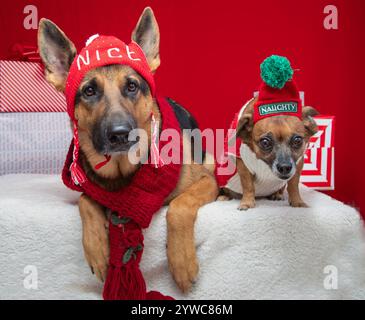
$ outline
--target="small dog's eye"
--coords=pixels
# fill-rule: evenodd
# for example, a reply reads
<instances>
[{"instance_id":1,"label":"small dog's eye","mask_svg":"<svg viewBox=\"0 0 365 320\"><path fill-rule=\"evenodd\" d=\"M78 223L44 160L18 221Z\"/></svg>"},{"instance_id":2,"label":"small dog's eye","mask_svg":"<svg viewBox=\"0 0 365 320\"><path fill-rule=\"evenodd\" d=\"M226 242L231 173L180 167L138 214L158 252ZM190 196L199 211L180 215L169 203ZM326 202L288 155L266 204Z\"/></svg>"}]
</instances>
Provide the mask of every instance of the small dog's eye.
<instances>
[{"instance_id":1,"label":"small dog's eye","mask_svg":"<svg viewBox=\"0 0 365 320\"><path fill-rule=\"evenodd\" d=\"M300 136L294 136L291 140L291 145L295 148L299 148L301 147L303 142L303 138Z\"/></svg>"},{"instance_id":2,"label":"small dog's eye","mask_svg":"<svg viewBox=\"0 0 365 320\"><path fill-rule=\"evenodd\" d=\"M138 89L138 87L137 83L133 82L134 81L129 81L127 85L127 90L132 93L135 93Z\"/></svg>"},{"instance_id":3,"label":"small dog's eye","mask_svg":"<svg viewBox=\"0 0 365 320\"><path fill-rule=\"evenodd\" d=\"M270 151L272 149L273 145L273 143L271 139L267 138L262 138L259 143L260 147L265 151Z\"/></svg>"},{"instance_id":4,"label":"small dog's eye","mask_svg":"<svg viewBox=\"0 0 365 320\"><path fill-rule=\"evenodd\" d=\"M96 92L95 88L91 86L87 86L83 91L84 94L89 97L93 96L97 93Z\"/></svg>"}]
</instances>

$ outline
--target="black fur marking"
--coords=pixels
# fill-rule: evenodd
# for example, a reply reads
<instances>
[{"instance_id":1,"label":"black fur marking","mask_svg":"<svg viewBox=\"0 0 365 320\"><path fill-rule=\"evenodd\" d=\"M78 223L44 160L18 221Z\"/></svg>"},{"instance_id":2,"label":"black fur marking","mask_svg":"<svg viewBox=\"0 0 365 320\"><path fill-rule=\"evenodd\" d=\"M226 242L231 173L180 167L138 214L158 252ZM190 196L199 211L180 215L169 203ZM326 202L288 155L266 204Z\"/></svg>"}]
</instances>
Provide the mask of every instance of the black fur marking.
<instances>
[{"instance_id":1,"label":"black fur marking","mask_svg":"<svg viewBox=\"0 0 365 320\"><path fill-rule=\"evenodd\" d=\"M145 14L147 15L144 15L136 31L136 42L143 45L144 43L143 38L148 29L150 29L152 26L152 22L151 15L149 14Z\"/></svg>"},{"instance_id":2,"label":"black fur marking","mask_svg":"<svg viewBox=\"0 0 365 320\"><path fill-rule=\"evenodd\" d=\"M147 96L150 91L149 85L147 83L143 78L138 75L138 82L132 78L133 79L126 79L125 85L123 87L121 91L122 95L126 98L127 98L133 101L134 103L137 99L138 95L138 91L140 91L142 95ZM128 85L130 81L137 83L138 89L136 92L129 92L128 89Z\"/></svg>"},{"instance_id":3,"label":"black fur marking","mask_svg":"<svg viewBox=\"0 0 365 320\"><path fill-rule=\"evenodd\" d=\"M105 127L103 122L99 120L93 126L91 131L92 135L92 139L93 145L96 151L101 154L105 153L105 142L104 138L101 133L101 127Z\"/></svg>"},{"instance_id":4,"label":"black fur marking","mask_svg":"<svg viewBox=\"0 0 365 320\"><path fill-rule=\"evenodd\" d=\"M167 99L169 103L172 107L177 118L179 122L181 129L191 129L191 130L199 128L199 127L196 121L188 111L179 104L172 99L171 98L167 98Z\"/></svg>"},{"instance_id":5,"label":"black fur marking","mask_svg":"<svg viewBox=\"0 0 365 320\"><path fill-rule=\"evenodd\" d=\"M45 27L43 30L43 34L46 40L51 42L62 50L63 54L60 55L60 63L68 70L71 65L75 55L71 50L70 44L63 34L59 30L55 25L47 21L45 23ZM51 65L52 62L48 58L49 53L47 47L41 48L43 55Z\"/></svg>"},{"instance_id":6,"label":"black fur marking","mask_svg":"<svg viewBox=\"0 0 365 320\"><path fill-rule=\"evenodd\" d=\"M145 80L141 77L140 78L140 87L141 93L145 96L147 96L149 94L150 90L149 86Z\"/></svg>"},{"instance_id":7,"label":"black fur marking","mask_svg":"<svg viewBox=\"0 0 365 320\"><path fill-rule=\"evenodd\" d=\"M96 103L100 102L101 99L103 95L103 91L98 85L96 78L93 78L83 85L83 87L78 89L78 90L75 97L75 105L78 105L81 101L82 100L84 101L86 105L91 106L95 105ZM84 90L90 86L95 90L95 95L91 96L86 96L88 95L84 94Z\"/></svg>"},{"instance_id":8,"label":"black fur marking","mask_svg":"<svg viewBox=\"0 0 365 320\"><path fill-rule=\"evenodd\" d=\"M80 89L81 88L79 88L76 93L75 98L75 106L77 106L81 101L81 97L82 93Z\"/></svg>"},{"instance_id":9,"label":"black fur marking","mask_svg":"<svg viewBox=\"0 0 365 320\"><path fill-rule=\"evenodd\" d=\"M55 43L60 47L64 49L69 48L68 43L65 38L54 24L47 22L46 23L46 28L44 28L45 36Z\"/></svg>"},{"instance_id":10,"label":"black fur marking","mask_svg":"<svg viewBox=\"0 0 365 320\"><path fill-rule=\"evenodd\" d=\"M190 130L199 129L198 123L197 122L193 116L184 108L179 104L172 99L171 98L167 98L167 99L169 103L172 107L182 130L186 129ZM190 139L191 139L192 156L195 161L199 163L200 159L195 159L194 151L195 147L196 146L199 151L200 154L202 155L201 160L204 161L206 153L201 144L202 139L200 133L197 142L191 135Z\"/></svg>"}]
</instances>

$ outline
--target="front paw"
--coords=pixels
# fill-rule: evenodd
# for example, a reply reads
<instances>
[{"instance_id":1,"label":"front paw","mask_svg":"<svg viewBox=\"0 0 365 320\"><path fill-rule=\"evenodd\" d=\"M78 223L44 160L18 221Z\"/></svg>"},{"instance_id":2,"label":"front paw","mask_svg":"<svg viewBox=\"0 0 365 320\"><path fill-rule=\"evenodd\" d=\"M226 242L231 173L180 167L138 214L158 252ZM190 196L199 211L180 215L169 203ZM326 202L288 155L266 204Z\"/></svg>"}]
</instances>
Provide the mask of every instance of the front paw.
<instances>
[{"instance_id":1,"label":"front paw","mask_svg":"<svg viewBox=\"0 0 365 320\"><path fill-rule=\"evenodd\" d=\"M83 233L83 244L85 257L90 267L92 273L95 274L98 279L103 282L105 281L107 275L109 259L109 248L108 233L103 224L99 226L96 226L84 228Z\"/></svg>"},{"instance_id":2,"label":"front paw","mask_svg":"<svg viewBox=\"0 0 365 320\"><path fill-rule=\"evenodd\" d=\"M284 194L280 191L278 191L267 197L267 199L274 201L280 201L284 200Z\"/></svg>"},{"instance_id":3,"label":"front paw","mask_svg":"<svg viewBox=\"0 0 365 320\"><path fill-rule=\"evenodd\" d=\"M302 200L292 200L294 201L289 201L289 203L291 207L302 208L308 208L309 206Z\"/></svg>"},{"instance_id":4,"label":"front paw","mask_svg":"<svg viewBox=\"0 0 365 320\"><path fill-rule=\"evenodd\" d=\"M243 211L241 210L245 210L245 211L249 209L250 208L254 208L255 206L255 199L251 199L247 200L248 199L242 199L238 208L238 210Z\"/></svg>"},{"instance_id":5,"label":"front paw","mask_svg":"<svg viewBox=\"0 0 365 320\"><path fill-rule=\"evenodd\" d=\"M219 195L216 200L217 201L228 201L232 199L228 196L226 195Z\"/></svg>"},{"instance_id":6,"label":"front paw","mask_svg":"<svg viewBox=\"0 0 365 320\"><path fill-rule=\"evenodd\" d=\"M169 267L171 273L177 285L183 293L189 292L192 286L195 281L199 271L199 266L195 251L195 248L189 248L184 245L184 243L176 244L170 243L167 248L167 252Z\"/></svg>"}]
</instances>

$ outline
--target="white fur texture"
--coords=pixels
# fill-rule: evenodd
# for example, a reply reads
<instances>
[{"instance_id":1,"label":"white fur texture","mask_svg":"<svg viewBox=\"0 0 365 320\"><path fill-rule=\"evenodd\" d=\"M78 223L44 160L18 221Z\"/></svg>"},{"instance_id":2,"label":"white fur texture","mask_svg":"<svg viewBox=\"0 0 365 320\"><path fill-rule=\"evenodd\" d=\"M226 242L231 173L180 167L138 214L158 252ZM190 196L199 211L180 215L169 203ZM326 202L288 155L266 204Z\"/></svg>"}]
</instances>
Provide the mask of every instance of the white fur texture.
<instances>
[{"instance_id":1,"label":"white fur texture","mask_svg":"<svg viewBox=\"0 0 365 320\"><path fill-rule=\"evenodd\" d=\"M166 234L165 209L156 215L150 227L145 233L145 248L142 265L148 287L180 299L365 299L365 236L364 227L357 211L323 194L301 187L303 198L312 207L307 209L295 209L288 206L287 201L279 202L259 200L256 208L243 212L237 210L238 201L218 202L207 205L200 210L195 229L197 249L200 262L200 274L190 294L184 295L177 289L168 270L166 256ZM78 194L65 189L58 176L36 175L7 175L0 178L0 299L100 299L102 287L91 273L84 259L81 242L81 226L77 205ZM24 268L28 265L36 266L38 271L38 290L24 289ZM323 269L329 265L335 266L338 271L338 290L325 290L323 283L327 275Z\"/></svg>"},{"instance_id":2,"label":"white fur texture","mask_svg":"<svg viewBox=\"0 0 365 320\"><path fill-rule=\"evenodd\" d=\"M276 175L273 172L269 165L262 160L257 158L254 152L250 148L247 144L241 144L240 150L240 154L243 161L247 168L255 177L254 185L255 187L255 193L257 197L269 196L278 191L287 184L287 181L281 179ZM242 188L240 192L242 194Z\"/></svg>"}]
</instances>

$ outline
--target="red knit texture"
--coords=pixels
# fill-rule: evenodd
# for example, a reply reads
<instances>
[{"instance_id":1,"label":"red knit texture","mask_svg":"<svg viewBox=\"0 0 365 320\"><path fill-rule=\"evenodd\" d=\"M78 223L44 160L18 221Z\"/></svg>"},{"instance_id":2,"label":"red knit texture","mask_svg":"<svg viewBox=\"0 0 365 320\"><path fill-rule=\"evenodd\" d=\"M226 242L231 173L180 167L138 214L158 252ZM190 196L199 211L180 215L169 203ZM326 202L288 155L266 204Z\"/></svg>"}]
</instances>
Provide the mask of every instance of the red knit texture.
<instances>
[{"instance_id":1,"label":"red knit texture","mask_svg":"<svg viewBox=\"0 0 365 320\"><path fill-rule=\"evenodd\" d=\"M168 164L157 168L152 164L144 164L135 174L129 186L115 192L109 192L87 179L81 186L74 183L71 177L69 168L73 161L73 142L71 144L62 173L63 183L71 189L83 192L102 205L116 213L119 218L130 218L130 222L115 224L112 219L109 224L110 252L109 268L103 294L104 299L136 299L140 300L149 299L173 299L163 295L156 291L146 292L146 285L142 274L139 268L139 264L143 250L143 239L142 228L148 228L154 213L162 207L167 196L175 189L180 175L181 161L177 164ZM157 98L162 118L162 129L174 129L180 131L179 125L172 108L164 98ZM123 258L129 249L133 254L127 263L123 263ZM180 158L182 160L182 143L181 138L179 142ZM159 146L160 151L167 142L161 140ZM138 246L142 246L142 250L137 250ZM78 169L82 170L80 162Z\"/></svg>"},{"instance_id":2,"label":"red knit texture","mask_svg":"<svg viewBox=\"0 0 365 320\"><path fill-rule=\"evenodd\" d=\"M295 116L301 119L302 115L302 105L300 97L299 92L295 83L294 80L287 81L282 89L273 88L264 83L264 82L260 85L258 99L254 106L254 110L253 119L254 123L258 122L258 121L269 117L281 115ZM283 112L265 115L260 115L259 110L259 106L266 104L277 103L284 103L286 102L294 102L298 105L297 112Z\"/></svg>"}]
</instances>

